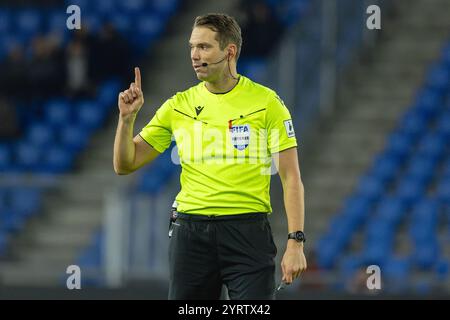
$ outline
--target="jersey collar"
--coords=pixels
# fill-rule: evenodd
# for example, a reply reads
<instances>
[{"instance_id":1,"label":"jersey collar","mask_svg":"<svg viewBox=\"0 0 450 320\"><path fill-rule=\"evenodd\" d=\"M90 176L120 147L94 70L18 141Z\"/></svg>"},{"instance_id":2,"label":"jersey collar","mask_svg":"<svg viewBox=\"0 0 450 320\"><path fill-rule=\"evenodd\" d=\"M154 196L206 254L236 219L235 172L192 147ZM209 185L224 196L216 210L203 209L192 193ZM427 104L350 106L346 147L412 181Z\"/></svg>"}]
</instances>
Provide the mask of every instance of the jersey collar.
<instances>
[{"instance_id":1,"label":"jersey collar","mask_svg":"<svg viewBox=\"0 0 450 320\"><path fill-rule=\"evenodd\" d=\"M243 78L239 73L238 76L238 81L236 85L228 91L227 92L219 93L213 93L209 91L206 87L206 83L204 81L202 84L203 91L205 91L208 95L213 96L219 98L228 97L233 95L237 92L238 92L240 87L242 86L243 81L242 77Z\"/></svg>"}]
</instances>

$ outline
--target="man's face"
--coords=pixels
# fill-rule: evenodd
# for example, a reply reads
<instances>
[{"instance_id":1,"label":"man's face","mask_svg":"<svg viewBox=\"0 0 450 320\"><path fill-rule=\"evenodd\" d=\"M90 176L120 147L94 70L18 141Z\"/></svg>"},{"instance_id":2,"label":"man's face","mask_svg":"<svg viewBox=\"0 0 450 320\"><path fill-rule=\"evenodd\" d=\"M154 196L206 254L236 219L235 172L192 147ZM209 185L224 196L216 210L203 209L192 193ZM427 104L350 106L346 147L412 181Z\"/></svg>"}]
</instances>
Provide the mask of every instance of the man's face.
<instances>
[{"instance_id":1,"label":"man's face","mask_svg":"<svg viewBox=\"0 0 450 320\"><path fill-rule=\"evenodd\" d=\"M227 64L226 59L220 63L216 64L211 64L219 61L226 56L226 47L224 51L220 50L219 42L215 38L216 32L206 27L195 27L192 32L189 42L191 50L191 59L193 67L198 79L204 81L209 81L211 82L217 80L223 73ZM209 64L206 68L201 65L205 62Z\"/></svg>"}]
</instances>

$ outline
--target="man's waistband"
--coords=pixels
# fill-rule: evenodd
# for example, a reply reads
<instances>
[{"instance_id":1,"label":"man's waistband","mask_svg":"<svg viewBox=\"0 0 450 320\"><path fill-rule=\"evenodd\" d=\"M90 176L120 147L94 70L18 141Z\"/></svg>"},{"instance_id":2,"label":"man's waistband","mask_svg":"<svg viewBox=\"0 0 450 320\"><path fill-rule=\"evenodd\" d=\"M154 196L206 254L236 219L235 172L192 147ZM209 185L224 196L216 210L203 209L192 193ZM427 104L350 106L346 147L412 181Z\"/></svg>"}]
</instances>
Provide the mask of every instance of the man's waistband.
<instances>
[{"instance_id":1,"label":"man's waistband","mask_svg":"<svg viewBox=\"0 0 450 320\"><path fill-rule=\"evenodd\" d=\"M237 214L227 215L216 215L190 214L179 212L177 212L177 217L183 220L198 221L208 221L231 220L235 220L258 219L263 219L268 217L268 213L262 212Z\"/></svg>"}]
</instances>

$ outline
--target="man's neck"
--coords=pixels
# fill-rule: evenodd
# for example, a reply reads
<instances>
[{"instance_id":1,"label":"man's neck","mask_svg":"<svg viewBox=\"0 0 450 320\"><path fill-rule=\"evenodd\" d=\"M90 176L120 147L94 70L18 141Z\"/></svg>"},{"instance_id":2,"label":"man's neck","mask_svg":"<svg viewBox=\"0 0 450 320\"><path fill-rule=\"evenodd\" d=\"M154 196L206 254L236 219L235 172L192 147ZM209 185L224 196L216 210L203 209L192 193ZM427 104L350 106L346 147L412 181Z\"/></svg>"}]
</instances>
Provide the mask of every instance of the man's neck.
<instances>
[{"instance_id":1,"label":"man's neck","mask_svg":"<svg viewBox=\"0 0 450 320\"><path fill-rule=\"evenodd\" d=\"M239 78L235 79L231 77L226 77L226 78L219 80L221 81L213 82L206 82L206 88L212 93L217 93L215 94L221 93L225 93L231 91L237 84L239 80L238 81Z\"/></svg>"}]
</instances>

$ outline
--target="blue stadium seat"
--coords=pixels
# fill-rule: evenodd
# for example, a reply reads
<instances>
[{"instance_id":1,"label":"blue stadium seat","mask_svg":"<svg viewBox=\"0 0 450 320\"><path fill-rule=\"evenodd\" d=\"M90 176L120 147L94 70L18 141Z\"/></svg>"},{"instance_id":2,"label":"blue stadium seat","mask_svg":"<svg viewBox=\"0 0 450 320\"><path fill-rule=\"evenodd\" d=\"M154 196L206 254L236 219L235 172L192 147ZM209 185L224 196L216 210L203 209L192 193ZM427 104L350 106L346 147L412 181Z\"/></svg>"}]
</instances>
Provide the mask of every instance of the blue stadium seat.
<instances>
[{"instance_id":1,"label":"blue stadium seat","mask_svg":"<svg viewBox=\"0 0 450 320\"><path fill-rule=\"evenodd\" d=\"M412 205L415 200L420 198L424 191L425 187L421 180L413 177L407 177L400 180L398 185L396 191L395 195L397 196L408 205Z\"/></svg>"},{"instance_id":2,"label":"blue stadium seat","mask_svg":"<svg viewBox=\"0 0 450 320\"><path fill-rule=\"evenodd\" d=\"M427 133L421 140L418 145L418 153L426 158L431 161L430 165L436 165L436 162L441 160L443 156L445 151L446 143L445 139L438 133ZM433 168L428 168L431 170Z\"/></svg>"},{"instance_id":3,"label":"blue stadium seat","mask_svg":"<svg viewBox=\"0 0 450 320\"><path fill-rule=\"evenodd\" d=\"M119 9L119 4L122 3L117 1L111 0L98 0L92 2L92 10L100 15L108 16L114 13ZM129 1L124 2L125 3Z\"/></svg>"},{"instance_id":4,"label":"blue stadium seat","mask_svg":"<svg viewBox=\"0 0 450 320\"><path fill-rule=\"evenodd\" d=\"M444 164L443 162L442 173L441 179L445 180L449 180L450 182L450 156Z\"/></svg>"},{"instance_id":5,"label":"blue stadium seat","mask_svg":"<svg viewBox=\"0 0 450 320\"><path fill-rule=\"evenodd\" d=\"M410 153L414 144L414 139L413 135L420 133L416 133L411 130L410 132L406 133L393 133L388 137L386 150L387 154L391 156L396 158L400 163L404 162L406 158Z\"/></svg>"},{"instance_id":6,"label":"blue stadium seat","mask_svg":"<svg viewBox=\"0 0 450 320\"><path fill-rule=\"evenodd\" d=\"M138 190L144 192L152 194L155 194L159 192L164 184L165 178L165 176L163 172L159 171L148 171L141 175L138 179Z\"/></svg>"},{"instance_id":7,"label":"blue stadium seat","mask_svg":"<svg viewBox=\"0 0 450 320\"><path fill-rule=\"evenodd\" d=\"M425 242L430 242L435 241L436 236L437 232L437 226L439 217L438 204L435 200L424 198L417 202L412 211L408 233L413 243L418 244Z\"/></svg>"},{"instance_id":8,"label":"blue stadium seat","mask_svg":"<svg viewBox=\"0 0 450 320\"><path fill-rule=\"evenodd\" d=\"M11 166L12 161L12 157L10 148L6 145L0 144L0 172L4 172L9 170Z\"/></svg>"},{"instance_id":9,"label":"blue stadium seat","mask_svg":"<svg viewBox=\"0 0 450 320\"><path fill-rule=\"evenodd\" d=\"M26 10L22 10L15 13L16 24L15 27L16 32L21 35L24 39L28 40L34 35L42 31L42 17L39 11L35 9L30 9Z\"/></svg>"},{"instance_id":10,"label":"blue stadium seat","mask_svg":"<svg viewBox=\"0 0 450 320\"><path fill-rule=\"evenodd\" d=\"M368 199L373 202L377 200L382 195L384 187L383 182L378 177L369 175L366 175L361 178L358 185L356 189L356 194L366 197Z\"/></svg>"},{"instance_id":11,"label":"blue stadium seat","mask_svg":"<svg viewBox=\"0 0 450 320\"><path fill-rule=\"evenodd\" d=\"M330 236L328 236L318 241L316 248L317 256L317 262L319 267L328 270L332 268L336 264L339 254L340 256L340 251L337 244L333 240Z\"/></svg>"},{"instance_id":12,"label":"blue stadium seat","mask_svg":"<svg viewBox=\"0 0 450 320\"><path fill-rule=\"evenodd\" d=\"M357 226L349 217L342 214L338 214L333 217L329 225L328 231L326 235L326 240L332 242L336 251L336 254L338 254L347 247L351 239L353 234L357 228Z\"/></svg>"},{"instance_id":13,"label":"blue stadium seat","mask_svg":"<svg viewBox=\"0 0 450 320\"><path fill-rule=\"evenodd\" d=\"M436 116L440 111L443 106L443 102L442 97L439 93L430 89L421 91L416 98L416 102L414 106L410 111L414 113L423 118L423 119L428 125L434 120Z\"/></svg>"},{"instance_id":14,"label":"blue stadium seat","mask_svg":"<svg viewBox=\"0 0 450 320\"><path fill-rule=\"evenodd\" d=\"M428 87L432 88L434 90L439 94L445 93L450 83L450 76L449 72L450 70L446 67L444 63L438 63L433 66L428 73L426 82Z\"/></svg>"},{"instance_id":15,"label":"blue stadium seat","mask_svg":"<svg viewBox=\"0 0 450 320\"><path fill-rule=\"evenodd\" d=\"M391 293L397 292L402 292L408 289L409 278L411 273L412 267L411 260L407 257L390 257L384 261L384 262L381 266L383 280L384 290Z\"/></svg>"},{"instance_id":16,"label":"blue stadium seat","mask_svg":"<svg viewBox=\"0 0 450 320\"><path fill-rule=\"evenodd\" d=\"M384 185L389 185L394 179L401 166L399 159L394 156L384 153L377 156L373 164L371 169L368 173L372 175L376 176L381 180Z\"/></svg>"},{"instance_id":17,"label":"blue stadium seat","mask_svg":"<svg viewBox=\"0 0 450 320\"><path fill-rule=\"evenodd\" d=\"M447 231L445 237L447 238L445 238L447 242L450 242L450 205L443 205L444 218L447 223Z\"/></svg>"},{"instance_id":18,"label":"blue stadium seat","mask_svg":"<svg viewBox=\"0 0 450 320\"><path fill-rule=\"evenodd\" d=\"M448 69L449 68L450 70L450 42L443 48L442 53L442 58L441 58L443 62L444 62Z\"/></svg>"},{"instance_id":19,"label":"blue stadium seat","mask_svg":"<svg viewBox=\"0 0 450 320\"><path fill-rule=\"evenodd\" d=\"M417 110L417 108L411 108L401 117L398 128L398 132L407 135L409 139L407 142L410 144L414 143L416 139L420 136L426 131L427 127L427 123L426 119L421 116Z\"/></svg>"},{"instance_id":20,"label":"blue stadium seat","mask_svg":"<svg viewBox=\"0 0 450 320\"><path fill-rule=\"evenodd\" d=\"M8 207L7 202L7 191L0 187L0 212L2 212L2 210ZM0 225L1 223L1 213L0 215Z\"/></svg>"},{"instance_id":21,"label":"blue stadium seat","mask_svg":"<svg viewBox=\"0 0 450 320\"><path fill-rule=\"evenodd\" d=\"M337 227L333 229L332 234L333 241L335 242L339 251L341 251L345 249L349 244L351 240L353 234L356 230L357 225L352 221L349 219L343 218Z\"/></svg>"},{"instance_id":22,"label":"blue stadium seat","mask_svg":"<svg viewBox=\"0 0 450 320\"><path fill-rule=\"evenodd\" d=\"M79 152L86 147L88 141L89 135L88 137L88 132L86 132L82 126L78 125L69 125L61 129L61 135L59 140L64 146L70 150L72 154Z\"/></svg>"},{"instance_id":23,"label":"blue stadium seat","mask_svg":"<svg viewBox=\"0 0 450 320\"><path fill-rule=\"evenodd\" d=\"M279 5L281 1L279 0L265 0L264 2L273 10L275 10L277 6L278 5Z\"/></svg>"},{"instance_id":24,"label":"blue stadium seat","mask_svg":"<svg viewBox=\"0 0 450 320\"><path fill-rule=\"evenodd\" d=\"M4 190L2 188L2 191L0 191L0 202L1 200L0 207L0 231L5 230L4 225L4 223L7 213L8 215L7 210L10 210L10 207L8 201L8 193Z\"/></svg>"},{"instance_id":25,"label":"blue stadium seat","mask_svg":"<svg viewBox=\"0 0 450 320\"><path fill-rule=\"evenodd\" d=\"M178 0L153 0L151 5L151 9L155 11L158 15L166 19L176 10L178 4Z\"/></svg>"},{"instance_id":26,"label":"blue stadium seat","mask_svg":"<svg viewBox=\"0 0 450 320\"><path fill-rule=\"evenodd\" d=\"M82 253L78 259L78 263L77 264L82 268L90 268L101 267L101 251L97 251L95 247L90 247Z\"/></svg>"},{"instance_id":27,"label":"blue stadium seat","mask_svg":"<svg viewBox=\"0 0 450 320\"><path fill-rule=\"evenodd\" d=\"M440 134L444 141L448 141L450 138L450 112L448 111L445 113L441 114L438 120L437 119L436 127L437 133ZM450 109L450 104L449 107Z\"/></svg>"},{"instance_id":28,"label":"blue stadium seat","mask_svg":"<svg viewBox=\"0 0 450 320\"><path fill-rule=\"evenodd\" d=\"M378 242L382 243L387 246L391 246L394 240L395 230L395 225L390 221L384 217L375 217L374 219L369 221L366 228L365 233L366 237L365 242L366 246L370 246L374 242Z\"/></svg>"},{"instance_id":29,"label":"blue stadium seat","mask_svg":"<svg viewBox=\"0 0 450 320\"><path fill-rule=\"evenodd\" d=\"M46 173L59 174L69 171L71 169L73 162L73 157L70 151L63 147L59 146L53 146L48 149L44 156L44 170Z\"/></svg>"},{"instance_id":30,"label":"blue stadium seat","mask_svg":"<svg viewBox=\"0 0 450 320\"><path fill-rule=\"evenodd\" d=\"M265 82L267 77L268 68L266 60L261 58L262 59L246 59L240 62L240 72L255 81L260 82Z\"/></svg>"},{"instance_id":31,"label":"blue stadium seat","mask_svg":"<svg viewBox=\"0 0 450 320\"><path fill-rule=\"evenodd\" d=\"M340 274L345 278L349 278L353 276L357 270L364 266L364 261L361 256L353 254L354 255L349 255L340 260L339 265Z\"/></svg>"},{"instance_id":32,"label":"blue stadium seat","mask_svg":"<svg viewBox=\"0 0 450 320\"><path fill-rule=\"evenodd\" d=\"M6 8L0 8L0 35L2 34L6 34L10 31L11 27L11 15L10 11L5 9Z\"/></svg>"},{"instance_id":33,"label":"blue stadium seat","mask_svg":"<svg viewBox=\"0 0 450 320\"><path fill-rule=\"evenodd\" d=\"M390 225L398 225L401 221L401 220L406 214L406 205L402 200L397 197L393 196L387 196L380 199L380 203L376 210L376 214L377 220L379 219L383 221L387 221Z\"/></svg>"},{"instance_id":34,"label":"blue stadium seat","mask_svg":"<svg viewBox=\"0 0 450 320\"><path fill-rule=\"evenodd\" d=\"M428 184L433 176L437 163L437 159L430 158L434 154L426 154L424 151L428 149L433 149L429 146L435 147L431 143L427 145L425 140L425 144L422 144L422 149L419 148L419 152L424 155L415 156L411 158L407 166L404 174L404 178L408 179L410 178L419 181L421 184L426 185Z\"/></svg>"},{"instance_id":35,"label":"blue stadium seat","mask_svg":"<svg viewBox=\"0 0 450 320\"><path fill-rule=\"evenodd\" d=\"M424 270L428 270L435 266L438 260L440 252L439 243L438 245L437 240L433 241L430 241L417 243L414 249L412 256L415 265L420 269Z\"/></svg>"},{"instance_id":36,"label":"blue stadium seat","mask_svg":"<svg viewBox=\"0 0 450 320\"><path fill-rule=\"evenodd\" d=\"M428 225L422 225L419 220L412 220L410 224L408 229L408 233L410 238L413 243L420 244L421 242L425 242L434 241L436 236L436 229L433 225L429 223Z\"/></svg>"},{"instance_id":37,"label":"blue stadium seat","mask_svg":"<svg viewBox=\"0 0 450 320\"><path fill-rule=\"evenodd\" d=\"M367 219L371 211L370 208L370 203L371 205L370 199L362 196L354 196L347 199L344 204L342 211L344 213L344 217L349 220L349 222L353 226L353 230L357 228L363 224Z\"/></svg>"},{"instance_id":38,"label":"blue stadium seat","mask_svg":"<svg viewBox=\"0 0 450 320\"><path fill-rule=\"evenodd\" d=\"M427 198L423 198L415 205L413 209L412 216L413 220L420 222L421 226L430 224L437 225L439 213L439 207L438 202L434 199Z\"/></svg>"},{"instance_id":39,"label":"blue stadium seat","mask_svg":"<svg viewBox=\"0 0 450 320\"><path fill-rule=\"evenodd\" d=\"M144 8L146 4L145 5L145 0L127 0L129 1L124 1L120 2L120 7L128 14L135 14L143 11Z\"/></svg>"},{"instance_id":40,"label":"blue stadium seat","mask_svg":"<svg viewBox=\"0 0 450 320\"><path fill-rule=\"evenodd\" d=\"M170 152L165 152L149 165L148 169L141 174L138 178L136 187L139 191L151 193L155 194L159 192L164 185L176 171L176 167L171 161L171 156ZM175 145L172 143L169 149L170 149Z\"/></svg>"},{"instance_id":41,"label":"blue stadium seat","mask_svg":"<svg viewBox=\"0 0 450 320\"><path fill-rule=\"evenodd\" d=\"M90 131L94 130L100 127L103 121L105 115L103 110L99 104L93 101L81 101L74 107L77 112L77 117L80 125L86 129Z\"/></svg>"},{"instance_id":42,"label":"blue stadium seat","mask_svg":"<svg viewBox=\"0 0 450 320\"><path fill-rule=\"evenodd\" d=\"M15 211L12 209L7 209L2 212L2 218L3 222L2 229L8 233L15 233L19 232L24 229L26 219L25 215L19 213L19 212Z\"/></svg>"},{"instance_id":43,"label":"blue stadium seat","mask_svg":"<svg viewBox=\"0 0 450 320\"><path fill-rule=\"evenodd\" d=\"M88 248L85 249L78 259L78 265L83 268L101 267L102 263L102 251L104 240L104 233L100 230L94 234L93 238Z\"/></svg>"},{"instance_id":44,"label":"blue stadium seat","mask_svg":"<svg viewBox=\"0 0 450 320\"><path fill-rule=\"evenodd\" d=\"M55 128L59 128L63 127L67 125L71 122L72 118L72 114L71 107L68 101L61 99L52 100L45 104L44 109L46 122L50 124Z\"/></svg>"},{"instance_id":45,"label":"blue stadium seat","mask_svg":"<svg viewBox=\"0 0 450 320\"><path fill-rule=\"evenodd\" d=\"M132 17L121 12L117 12L109 16L107 20L111 22L119 32L120 32L125 36L127 36L132 30Z\"/></svg>"},{"instance_id":46,"label":"blue stadium seat","mask_svg":"<svg viewBox=\"0 0 450 320\"><path fill-rule=\"evenodd\" d=\"M98 90L97 100L102 107L102 108L106 109L110 109L113 107L117 107L117 99L118 93L121 89L121 84L119 80L115 79L109 79L101 84Z\"/></svg>"},{"instance_id":47,"label":"blue stadium seat","mask_svg":"<svg viewBox=\"0 0 450 320\"><path fill-rule=\"evenodd\" d=\"M134 32L131 36L132 43L141 49L148 48L151 43L158 37L163 28L163 23L157 15L153 14L141 14L136 18L135 23Z\"/></svg>"},{"instance_id":48,"label":"blue stadium seat","mask_svg":"<svg viewBox=\"0 0 450 320\"><path fill-rule=\"evenodd\" d=\"M447 281L449 274L450 269L450 265L448 260L444 258L442 258L436 263L435 270L436 274L438 279L438 281Z\"/></svg>"},{"instance_id":49,"label":"blue stadium seat","mask_svg":"<svg viewBox=\"0 0 450 320\"><path fill-rule=\"evenodd\" d=\"M382 241L372 241L368 243L362 251L362 256L365 264L370 265L368 264L372 264L381 265L385 261L392 251L392 246L390 242L381 240Z\"/></svg>"},{"instance_id":50,"label":"blue stadium seat","mask_svg":"<svg viewBox=\"0 0 450 320\"><path fill-rule=\"evenodd\" d=\"M290 27L296 22L297 22L307 9L310 4L310 1L302 0L293 0L289 1L284 1L279 4L277 11L277 15L280 20L286 27Z\"/></svg>"},{"instance_id":51,"label":"blue stadium seat","mask_svg":"<svg viewBox=\"0 0 450 320\"><path fill-rule=\"evenodd\" d=\"M442 180L440 184L437 187L436 194L439 200L446 204L446 205L450 205L450 180Z\"/></svg>"},{"instance_id":52,"label":"blue stadium seat","mask_svg":"<svg viewBox=\"0 0 450 320\"><path fill-rule=\"evenodd\" d=\"M29 170L34 170L39 164L41 160L41 155L44 150L35 145L21 141L14 146L15 148L15 152L17 163L20 169L28 171Z\"/></svg>"},{"instance_id":53,"label":"blue stadium seat","mask_svg":"<svg viewBox=\"0 0 450 320\"><path fill-rule=\"evenodd\" d=\"M42 148L45 148L49 146L53 143L55 139L55 135L53 131L50 126L49 126L44 123L33 123L28 129L27 137L29 142L32 144Z\"/></svg>"},{"instance_id":54,"label":"blue stadium seat","mask_svg":"<svg viewBox=\"0 0 450 320\"><path fill-rule=\"evenodd\" d=\"M429 118L435 116L436 114L442 106L443 100L442 94L438 91L432 88L426 87L417 93L415 98L416 102L415 107L418 109L414 110L419 113L422 117Z\"/></svg>"}]
</instances>

